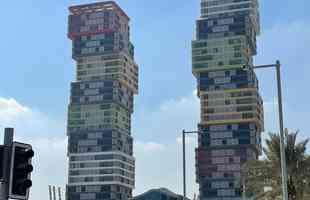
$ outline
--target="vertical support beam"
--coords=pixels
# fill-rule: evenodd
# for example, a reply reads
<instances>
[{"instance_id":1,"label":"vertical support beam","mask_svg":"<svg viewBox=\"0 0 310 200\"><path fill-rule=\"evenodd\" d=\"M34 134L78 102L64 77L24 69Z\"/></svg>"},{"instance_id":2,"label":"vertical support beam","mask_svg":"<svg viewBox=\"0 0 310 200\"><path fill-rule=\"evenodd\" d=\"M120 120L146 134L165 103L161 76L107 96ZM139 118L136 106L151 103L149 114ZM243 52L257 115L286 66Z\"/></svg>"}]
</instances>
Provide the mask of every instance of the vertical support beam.
<instances>
[{"instance_id":1,"label":"vertical support beam","mask_svg":"<svg viewBox=\"0 0 310 200\"><path fill-rule=\"evenodd\" d=\"M186 147L185 142L185 135L186 133L184 129L182 132L182 139L183 155L183 200L186 200L186 152L185 145Z\"/></svg>"},{"instance_id":2,"label":"vertical support beam","mask_svg":"<svg viewBox=\"0 0 310 200\"><path fill-rule=\"evenodd\" d=\"M285 138L284 134L283 115L282 95L281 76L281 72L280 70L281 66L280 61L277 61L276 64L277 81L278 97L278 107L279 111L280 137L280 144L281 160L281 164L282 180L282 184L283 200L288 200L287 181L287 169L286 162L285 145L284 138Z\"/></svg>"},{"instance_id":3,"label":"vertical support beam","mask_svg":"<svg viewBox=\"0 0 310 200\"><path fill-rule=\"evenodd\" d=\"M61 187L58 187L58 190L59 200L62 200Z\"/></svg>"},{"instance_id":4,"label":"vertical support beam","mask_svg":"<svg viewBox=\"0 0 310 200\"><path fill-rule=\"evenodd\" d=\"M9 178L10 170L10 163L11 153L14 135L14 129L12 128L5 128L4 139L4 145L3 160L0 162L3 162L3 178L4 179L0 180L0 200L8 200L9 196L9 182L10 176Z\"/></svg>"},{"instance_id":5,"label":"vertical support beam","mask_svg":"<svg viewBox=\"0 0 310 200\"><path fill-rule=\"evenodd\" d=\"M52 200L52 189L51 185L48 186L49 194L49 200Z\"/></svg>"},{"instance_id":6,"label":"vertical support beam","mask_svg":"<svg viewBox=\"0 0 310 200\"><path fill-rule=\"evenodd\" d=\"M57 187L53 186L53 200L56 200L56 188Z\"/></svg>"}]
</instances>

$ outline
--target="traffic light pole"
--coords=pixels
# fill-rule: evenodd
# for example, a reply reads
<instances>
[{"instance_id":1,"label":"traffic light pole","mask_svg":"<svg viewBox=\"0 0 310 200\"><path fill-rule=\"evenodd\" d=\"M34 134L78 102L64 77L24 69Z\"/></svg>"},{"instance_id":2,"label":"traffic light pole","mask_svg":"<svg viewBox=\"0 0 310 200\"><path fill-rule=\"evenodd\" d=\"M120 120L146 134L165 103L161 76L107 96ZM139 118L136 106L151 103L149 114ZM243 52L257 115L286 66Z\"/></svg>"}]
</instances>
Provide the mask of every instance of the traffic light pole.
<instances>
[{"instance_id":1,"label":"traffic light pole","mask_svg":"<svg viewBox=\"0 0 310 200\"><path fill-rule=\"evenodd\" d=\"M0 181L0 200L8 200L9 196L9 177L10 163L12 144L13 144L14 130L13 128L5 128L4 141L4 145L3 160L1 161L3 164L3 177Z\"/></svg>"}]
</instances>

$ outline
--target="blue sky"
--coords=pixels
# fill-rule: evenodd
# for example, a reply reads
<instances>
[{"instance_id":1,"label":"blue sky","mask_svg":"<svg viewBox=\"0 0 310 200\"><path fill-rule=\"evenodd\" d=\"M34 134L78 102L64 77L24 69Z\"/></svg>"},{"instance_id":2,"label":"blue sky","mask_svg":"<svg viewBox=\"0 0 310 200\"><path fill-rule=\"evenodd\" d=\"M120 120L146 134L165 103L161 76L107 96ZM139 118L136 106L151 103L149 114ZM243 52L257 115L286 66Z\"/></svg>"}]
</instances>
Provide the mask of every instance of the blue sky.
<instances>
[{"instance_id":1,"label":"blue sky","mask_svg":"<svg viewBox=\"0 0 310 200\"><path fill-rule=\"evenodd\" d=\"M165 186L181 193L180 176L179 144L176 140L182 128L195 129L199 115L197 98L193 94L195 87L195 80L191 73L190 44L194 37L195 21L199 15L199 0L180 1L174 0L147 1L143 0L118 0L118 2L131 18L131 37L136 49L136 60L140 67L140 94L135 99L135 113L133 117L133 134L136 140L137 174L137 194L151 187ZM59 153L54 159L65 163L64 153L65 125L70 82L74 80L74 63L71 58L71 43L67 36L67 9L68 5L92 2L87 0L74 0L51 1L30 0L26 1L5 1L1 3L0 16L2 26L0 50L1 61L0 108L0 122L1 126L14 125L20 138L34 142L42 151L39 166L45 161L43 156L49 155L50 151L43 148L47 146ZM283 83L286 126L293 130L300 129L303 138L309 136L310 130L308 123L310 109L309 102L310 95L308 79L310 72L308 57L310 50L310 15L305 8L310 8L310 2L306 0L274 0L270 1L262 0L260 9L262 33L258 40L258 53L256 64L269 64L279 58L283 64ZM266 103L265 107L266 117L266 131L277 131L275 84L274 73L269 70L258 72L262 94ZM58 176L46 179L50 167L45 164L35 177L41 181L45 175L46 183L64 185L65 181L62 165L54 171ZM33 192L33 200L46 198L44 191L40 192L37 185ZM194 184L193 163L189 164L189 180ZM197 185L189 188L191 196L197 189ZM194 149L196 139L192 139L190 145ZM193 162L192 149L188 155ZM163 165L167 160L172 164Z\"/></svg>"}]
</instances>

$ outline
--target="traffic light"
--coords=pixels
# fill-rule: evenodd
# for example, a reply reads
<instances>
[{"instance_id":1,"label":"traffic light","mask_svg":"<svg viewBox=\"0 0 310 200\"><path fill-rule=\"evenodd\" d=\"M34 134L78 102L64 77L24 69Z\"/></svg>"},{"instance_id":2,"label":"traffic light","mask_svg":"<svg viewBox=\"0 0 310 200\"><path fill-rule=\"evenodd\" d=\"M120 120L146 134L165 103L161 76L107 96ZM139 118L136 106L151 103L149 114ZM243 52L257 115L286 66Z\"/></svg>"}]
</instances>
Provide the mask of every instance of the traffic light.
<instances>
[{"instance_id":1,"label":"traffic light","mask_svg":"<svg viewBox=\"0 0 310 200\"><path fill-rule=\"evenodd\" d=\"M31 145L27 144L20 143L14 142L12 147L12 151L10 177L10 183L9 194L10 198L23 200L27 200L29 195L29 189L32 185L31 176L31 172L33 171L33 167L31 164L32 157L34 156L34 152L32 149Z\"/></svg>"}]
</instances>

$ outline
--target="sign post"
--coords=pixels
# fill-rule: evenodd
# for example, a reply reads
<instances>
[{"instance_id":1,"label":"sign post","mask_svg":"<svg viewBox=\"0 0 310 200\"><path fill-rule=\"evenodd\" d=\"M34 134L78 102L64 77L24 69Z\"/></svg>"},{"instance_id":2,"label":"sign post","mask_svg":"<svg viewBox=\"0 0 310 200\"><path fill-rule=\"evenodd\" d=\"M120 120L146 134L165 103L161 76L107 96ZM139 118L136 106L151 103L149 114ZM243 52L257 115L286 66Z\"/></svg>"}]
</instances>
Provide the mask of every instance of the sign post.
<instances>
[{"instance_id":1,"label":"sign post","mask_svg":"<svg viewBox=\"0 0 310 200\"><path fill-rule=\"evenodd\" d=\"M11 151L13 142L14 134L14 129L12 128L5 128L4 139L4 144L5 145L1 146L2 152L1 159L2 164L1 168L2 172L2 176L0 180L0 200L8 200L9 196L9 177L10 165Z\"/></svg>"}]
</instances>

